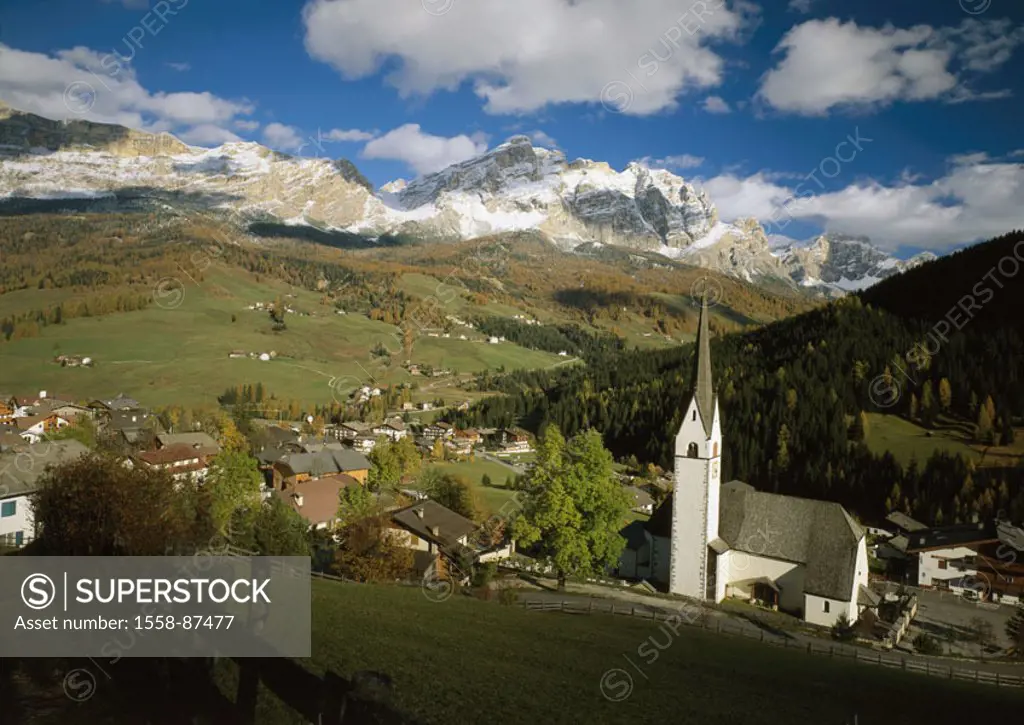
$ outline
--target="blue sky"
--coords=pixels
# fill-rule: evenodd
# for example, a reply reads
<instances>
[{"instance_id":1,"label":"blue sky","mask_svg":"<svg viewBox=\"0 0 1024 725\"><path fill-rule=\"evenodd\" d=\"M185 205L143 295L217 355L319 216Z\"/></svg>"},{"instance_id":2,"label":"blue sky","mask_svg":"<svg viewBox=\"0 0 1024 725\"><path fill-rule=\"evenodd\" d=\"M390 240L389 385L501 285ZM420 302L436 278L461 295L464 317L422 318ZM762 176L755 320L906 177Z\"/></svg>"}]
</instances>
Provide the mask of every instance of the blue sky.
<instances>
[{"instance_id":1,"label":"blue sky","mask_svg":"<svg viewBox=\"0 0 1024 725\"><path fill-rule=\"evenodd\" d=\"M555 144L569 156L605 160L617 169L638 158L702 183L727 219L756 216L773 232L801 239L822 229L863 234L903 255L927 247L938 251L1024 225L1024 138L1020 133L1024 5L1016 0L937 0L903 3L842 0L577 0L319 0L254 3L241 0L36 0L0 10L0 100L53 118L77 115L152 130L168 130L195 144L211 146L234 139L254 140L291 153L350 157L375 184L428 172L473 155L516 133L532 134L540 145Z\"/></svg>"}]
</instances>

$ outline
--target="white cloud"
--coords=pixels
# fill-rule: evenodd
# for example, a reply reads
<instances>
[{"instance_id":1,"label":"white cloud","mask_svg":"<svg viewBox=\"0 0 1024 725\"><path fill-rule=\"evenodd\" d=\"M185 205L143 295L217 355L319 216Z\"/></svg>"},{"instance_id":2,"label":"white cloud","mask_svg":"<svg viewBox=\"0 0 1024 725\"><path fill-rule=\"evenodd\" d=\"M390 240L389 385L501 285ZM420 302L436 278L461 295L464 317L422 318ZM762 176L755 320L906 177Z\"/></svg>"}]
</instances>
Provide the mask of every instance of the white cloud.
<instances>
[{"instance_id":1,"label":"white cloud","mask_svg":"<svg viewBox=\"0 0 1024 725\"><path fill-rule=\"evenodd\" d=\"M1015 158L1024 157L1024 149L1018 149L1010 152L1009 156Z\"/></svg>"},{"instance_id":2,"label":"white cloud","mask_svg":"<svg viewBox=\"0 0 1024 725\"><path fill-rule=\"evenodd\" d=\"M237 117L250 114L254 109L249 102L224 99L207 92L150 92L139 83L132 68L118 63L115 55L105 55L81 46L59 51L52 55L18 50L0 44L0 98L16 108L53 119L77 119L116 124L151 132L169 131L183 135L199 127L212 126L227 128ZM210 133L209 129L194 131L195 137Z\"/></svg>"},{"instance_id":3,"label":"white cloud","mask_svg":"<svg viewBox=\"0 0 1024 725\"><path fill-rule=\"evenodd\" d=\"M945 250L955 245L999 235L1024 225L1024 164L985 161L977 154L972 161L965 155L962 163L953 165L945 175L927 182L915 183L905 177L890 185L870 181L857 183L835 191L810 196L774 182L763 172L743 178L732 175L721 175L705 182L704 186L725 221L748 217L758 218L770 233L783 233L791 218L821 224L826 230L867 236L882 247L893 250L901 246L909 246Z\"/></svg>"},{"instance_id":4,"label":"white cloud","mask_svg":"<svg viewBox=\"0 0 1024 725\"><path fill-rule=\"evenodd\" d=\"M347 80L369 77L386 68L385 80L405 96L452 90L469 81L489 114L530 112L557 103L602 103L629 114L645 115L674 107L679 96L689 89L713 87L722 81L724 60L704 43L738 39L757 9L749 3L678 2L671 0L570 2L566 0L476 0L455 2L445 14L427 13L421 3L408 0L311 0L304 9L305 43L310 56L334 66Z\"/></svg>"},{"instance_id":5,"label":"white cloud","mask_svg":"<svg viewBox=\"0 0 1024 725\"><path fill-rule=\"evenodd\" d=\"M191 69L191 65L186 62L168 62L164 64L173 70L180 72L185 72Z\"/></svg>"},{"instance_id":6,"label":"white cloud","mask_svg":"<svg viewBox=\"0 0 1024 725\"><path fill-rule=\"evenodd\" d=\"M391 131L368 143L361 154L366 159L386 159L403 161L420 175L436 172L452 164L466 160L487 151L487 143L479 136L472 137L461 135L450 138L432 135L423 132L418 124L407 124Z\"/></svg>"},{"instance_id":7,"label":"white cloud","mask_svg":"<svg viewBox=\"0 0 1024 725\"><path fill-rule=\"evenodd\" d=\"M714 114L726 114L732 112L727 102L719 96L709 96L704 100L702 108L707 112Z\"/></svg>"},{"instance_id":8,"label":"white cloud","mask_svg":"<svg viewBox=\"0 0 1024 725\"><path fill-rule=\"evenodd\" d=\"M239 119L233 122L234 127L240 130L249 132L257 130L260 126L260 122L253 120L247 120Z\"/></svg>"},{"instance_id":9,"label":"white cloud","mask_svg":"<svg viewBox=\"0 0 1024 725\"><path fill-rule=\"evenodd\" d=\"M705 158L687 154L672 155L662 158L643 157L638 162L649 168L675 170L681 170L699 167L703 164Z\"/></svg>"},{"instance_id":10,"label":"white cloud","mask_svg":"<svg viewBox=\"0 0 1024 725\"><path fill-rule=\"evenodd\" d=\"M972 152L970 153L957 154L949 157L948 161L952 164L958 166L979 164L984 163L990 160L988 153L984 152Z\"/></svg>"},{"instance_id":11,"label":"white cloud","mask_svg":"<svg viewBox=\"0 0 1024 725\"><path fill-rule=\"evenodd\" d=\"M338 142L358 142L371 140L377 136L379 132L375 131L365 131L357 129L344 130L342 129L333 129L320 136L322 140Z\"/></svg>"},{"instance_id":12,"label":"white cloud","mask_svg":"<svg viewBox=\"0 0 1024 725\"><path fill-rule=\"evenodd\" d=\"M809 13L813 4L813 0L790 0L788 6L788 10L805 14Z\"/></svg>"},{"instance_id":13,"label":"white cloud","mask_svg":"<svg viewBox=\"0 0 1024 725\"><path fill-rule=\"evenodd\" d=\"M758 98L776 109L807 115L822 115L835 108L884 105L897 101L943 100L951 102L1006 97L1006 90L976 92L971 89L968 76L997 69L1009 60L1013 51L1024 39L1024 28L1012 28L1008 21L983 21L971 19L954 28L934 28L925 24L903 29L887 25L881 28L861 27L852 21L844 23L835 17L823 20L810 20L794 27L782 39L774 51L783 55L779 63L762 77Z\"/></svg>"},{"instance_id":14,"label":"white cloud","mask_svg":"<svg viewBox=\"0 0 1024 725\"><path fill-rule=\"evenodd\" d=\"M555 149L559 148L557 141L543 130L537 129L527 133L533 144L539 146L547 148Z\"/></svg>"},{"instance_id":15,"label":"white cloud","mask_svg":"<svg viewBox=\"0 0 1024 725\"><path fill-rule=\"evenodd\" d=\"M212 124L201 124L178 134L179 138L188 144L202 146L218 146L225 143L242 141L241 138L229 130Z\"/></svg>"},{"instance_id":16,"label":"white cloud","mask_svg":"<svg viewBox=\"0 0 1024 725\"><path fill-rule=\"evenodd\" d=\"M125 8L132 9L148 9L150 4L149 0L103 0L104 3L109 4L116 2L122 4Z\"/></svg>"},{"instance_id":17,"label":"white cloud","mask_svg":"<svg viewBox=\"0 0 1024 725\"><path fill-rule=\"evenodd\" d=\"M267 125L263 131L263 138L266 145L277 150L288 152L298 152L305 144L301 133L297 128L276 122Z\"/></svg>"}]
</instances>

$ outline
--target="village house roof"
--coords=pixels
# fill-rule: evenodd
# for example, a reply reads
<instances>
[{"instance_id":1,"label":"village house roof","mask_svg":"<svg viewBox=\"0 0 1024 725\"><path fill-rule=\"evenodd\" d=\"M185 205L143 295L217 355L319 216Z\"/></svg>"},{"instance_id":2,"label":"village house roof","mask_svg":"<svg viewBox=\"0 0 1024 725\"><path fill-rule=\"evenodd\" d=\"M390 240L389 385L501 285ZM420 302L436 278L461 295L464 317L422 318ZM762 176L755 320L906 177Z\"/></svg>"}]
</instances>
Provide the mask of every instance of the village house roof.
<instances>
[{"instance_id":1,"label":"village house roof","mask_svg":"<svg viewBox=\"0 0 1024 725\"><path fill-rule=\"evenodd\" d=\"M897 511L889 514L885 519L905 533L912 533L916 531L925 530L928 526L913 519L904 513Z\"/></svg>"},{"instance_id":2,"label":"village house roof","mask_svg":"<svg viewBox=\"0 0 1024 725\"><path fill-rule=\"evenodd\" d=\"M203 432L189 432L191 433L161 434L156 436L158 444L162 449L177 445L185 445L197 451L202 456L214 456L220 453L221 447L211 436Z\"/></svg>"},{"instance_id":3,"label":"village house roof","mask_svg":"<svg viewBox=\"0 0 1024 725\"><path fill-rule=\"evenodd\" d=\"M199 451L189 444L179 443L155 450L145 451L139 454L137 458L150 465L172 465L195 459L201 459L204 457Z\"/></svg>"},{"instance_id":4,"label":"village house roof","mask_svg":"<svg viewBox=\"0 0 1024 725\"><path fill-rule=\"evenodd\" d=\"M347 421L342 423L337 427L344 428L360 433L368 430L372 427L370 424L360 421Z\"/></svg>"},{"instance_id":5,"label":"village house roof","mask_svg":"<svg viewBox=\"0 0 1024 725\"><path fill-rule=\"evenodd\" d=\"M23 495L36 490L38 481L49 466L68 462L90 452L86 446L75 440L61 440L44 442L20 447L0 455L0 471L4 471L3 484L0 489L4 497ZM30 455L34 465L28 466L17 464L17 458L23 451Z\"/></svg>"},{"instance_id":6,"label":"village house roof","mask_svg":"<svg viewBox=\"0 0 1024 725\"><path fill-rule=\"evenodd\" d=\"M114 398L106 401L102 401L107 408L114 411L119 411L140 410L142 406L139 402L126 396L121 392Z\"/></svg>"},{"instance_id":7,"label":"village house roof","mask_svg":"<svg viewBox=\"0 0 1024 725\"><path fill-rule=\"evenodd\" d=\"M360 485L356 479L344 474L335 474L294 484L283 490L275 490L273 494L297 512L313 526L330 522L337 518L340 492L347 487ZM299 496L301 496L302 505L299 505Z\"/></svg>"},{"instance_id":8,"label":"village house roof","mask_svg":"<svg viewBox=\"0 0 1024 725\"><path fill-rule=\"evenodd\" d=\"M652 496L646 491L636 486L626 486L626 491L633 497L634 507L653 506L654 500Z\"/></svg>"},{"instance_id":9,"label":"village house roof","mask_svg":"<svg viewBox=\"0 0 1024 725\"><path fill-rule=\"evenodd\" d=\"M397 431L405 431L406 427L404 423L401 419L392 419L384 422L377 428L390 428Z\"/></svg>"},{"instance_id":10,"label":"village house roof","mask_svg":"<svg viewBox=\"0 0 1024 725\"><path fill-rule=\"evenodd\" d=\"M960 547L969 547L998 542L1000 538L995 525L991 523L980 522L937 528L929 528L895 536L886 543L903 554L914 554L924 551Z\"/></svg>"},{"instance_id":11,"label":"village house roof","mask_svg":"<svg viewBox=\"0 0 1024 725\"><path fill-rule=\"evenodd\" d=\"M477 526L474 522L430 499L426 499L391 514L393 521L418 536L446 548L452 548L458 545L458 540L476 530Z\"/></svg>"},{"instance_id":12,"label":"village house roof","mask_svg":"<svg viewBox=\"0 0 1024 725\"><path fill-rule=\"evenodd\" d=\"M10 449L26 445L26 440L17 434L12 432L8 432L7 426L0 426L0 452L4 452Z\"/></svg>"},{"instance_id":13,"label":"village house roof","mask_svg":"<svg viewBox=\"0 0 1024 725\"><path fill-rule=\"evenodd\" d=\"M323 450L316 453L302 453L286 454L278 459L277 463L291 471L292 474L317 474L322 475L360 470L368 470L371 466L369 460L359 452L347 449L339 450Z\"/></svg>"}]
</instances>

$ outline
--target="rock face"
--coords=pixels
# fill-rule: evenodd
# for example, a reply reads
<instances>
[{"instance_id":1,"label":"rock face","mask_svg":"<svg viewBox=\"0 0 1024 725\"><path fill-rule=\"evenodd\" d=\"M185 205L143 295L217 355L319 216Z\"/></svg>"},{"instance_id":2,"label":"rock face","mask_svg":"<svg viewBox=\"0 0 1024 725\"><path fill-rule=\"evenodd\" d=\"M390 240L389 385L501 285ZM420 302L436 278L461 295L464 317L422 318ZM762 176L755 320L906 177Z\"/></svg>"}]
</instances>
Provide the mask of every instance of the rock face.
<instances>
[{"instance_id":1,"label":"rock face","mask_svg":"<svg viewBox=\"0 0 1024 725\"><path fill-rule=\"evenodd\" d=\"M213 149L192 147L167 134L148 134L117 126L78 121L53 121L0 105L0 198L89 198L130 194L166 198L240 214L243 220L270 217L289 225L312 225L368 235L405 234L426 240L457 240L506 231L535 230L564 249L592 250L599 244L649 251L751 281L772 281L834 295L858 289L935 257L927 253L901 262L861 238L829 234L805 244L767 237L756 219L722 223L706 194L673 173L633 163L618 172L606 163L580 159L569 162L561 152L533 146L526 136L515 136L487 153L410 182L399 179L378 190L346 159L300 158L278 153L255 143L228 143Z\"/></svg>"},{"instance_id":2,"label":"rock face","mask_svg":"<svg viewBox=\"0 0 1024 725\"><path fill-rule=\"evenodd\" d=\"M563 153L533 146L526 136L517 136L487 153L402 186L392 184L387 188L396 212L415 216L420 227L430 219L440 234L465 237L515 229L537 228L562 246L574 246L583 242L598 242L636 248L685 247L706 234L718 218L714 207L703 193L667 171L650 170L633 163L620 173L605 163L580 159L569 163Z\"/></svg>"},{"instance_id":3,"label":"rock face","mask_svg":"<svg viewBox=\"0 0 1024 725\"><path fill-rule=\"evenodd\" d=\"M842 292L864 289L883 279L934 259L935 255L926 252L906 260L899 260L874 247L867 238L835 234L820 235L807 246L792 245L779 251L783 264L790 272L791 278L801 286L830 288Z\"/></svg>"}]
</instances>

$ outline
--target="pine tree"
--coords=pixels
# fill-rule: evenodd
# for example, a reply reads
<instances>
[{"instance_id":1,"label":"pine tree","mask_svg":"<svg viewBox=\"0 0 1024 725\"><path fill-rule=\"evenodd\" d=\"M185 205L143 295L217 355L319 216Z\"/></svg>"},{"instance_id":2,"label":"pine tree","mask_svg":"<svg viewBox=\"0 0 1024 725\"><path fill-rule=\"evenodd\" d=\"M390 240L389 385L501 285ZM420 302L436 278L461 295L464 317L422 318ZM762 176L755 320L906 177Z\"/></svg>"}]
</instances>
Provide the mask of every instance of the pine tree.
<instances>
[{"instance_id":1,"label":"pine tree","mask_svg":"<svg viewBox=\"0 0 1024 725\"><path fill-rule=\"evenodd\" d=\"M1024 603L1020 603L1011 617L1007 622L1005 628L1006 633L1011 642L1011 648L1016 657L1024 657Z\"/></svg>"},{"instance_id":2,"label":"pine tree","mask_svg":"<svg viewBox=\"0 0 1024 725\"><path fill-rule=\"evenodd\" d=\"M948 412L952 403L952 392L950 383L947 378L943 377L939 383L939 395L940 405L943 412Z\"/></svg>"},{"instance_id":3,"label":"pine tree","mask_svg":"<svg viewBox=\"0 0 1024 725\"><path fill-rule=\"evenodd\" d=\"M994 435L992 419L986 406L982 406L979 410L977 422L975 428L975 438L982 443L990 444L994 442Z\"/></svg>"},{"instance_id":4,"label":"pine tree","mask_svg":"<svg viewBox=\"0 0 1024 725\"><path fill-rule=\"evenodd\" d=\"M934 420L935 412L935 403L933 394L932 385L930 380L926 380L922 386L921 409L921 419L923 424L928 427L931 427Z\"/></svg>"}]
</instances>

